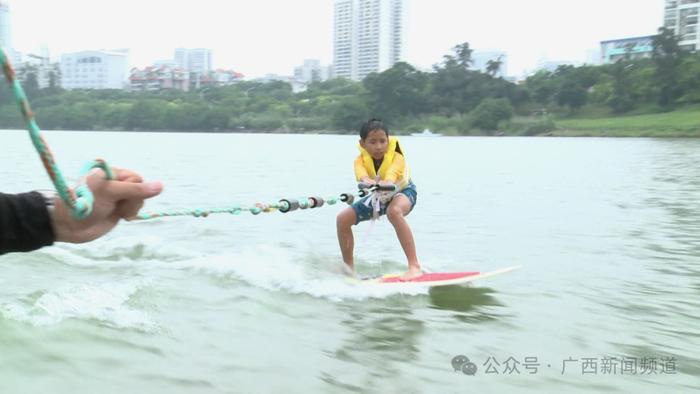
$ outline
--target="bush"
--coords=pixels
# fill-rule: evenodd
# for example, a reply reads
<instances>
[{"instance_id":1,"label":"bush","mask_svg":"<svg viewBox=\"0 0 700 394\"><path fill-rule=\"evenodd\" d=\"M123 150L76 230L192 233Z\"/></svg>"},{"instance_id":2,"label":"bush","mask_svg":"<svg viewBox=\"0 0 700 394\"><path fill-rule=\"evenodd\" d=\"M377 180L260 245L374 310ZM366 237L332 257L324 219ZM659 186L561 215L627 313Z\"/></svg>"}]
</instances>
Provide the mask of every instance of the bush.
<instances>
[{"instance_id":1,"label":"bush","mask_svg":"<svg viewBox=\"0 0 700 394\"><path fill-rule=\"evenodd\" d=\"M353 131L358 129L369 116L369 110L366 104L361 99L352 97L354 98L345 98L339 102L331 112L332 120L332 124L338 129L346 131Z\"/></svg>"},{"instance_id":2,"label":"bush","mask_svg":"<svg viewBox=\"0 0 700 394\"><path fill-rule=\"evenodd\" d=\"M497 129L499 122L510 119L513 115L513 108L507 99L485 99L479 104L475 110L470 113L472 119L471 126L487 131L493 131Z\"/></svg>"},{"instance_id":3,"label":"bush","mask_svg":"<svg viewBox=\"0 0 700 394\"><path fill-rule=\"evenodd\" d=\"M325 118L313 117L301 117L297 118L293 118L286 120L286 124L289 129L296 131L315 131L328 130L332 128L331 123Z\"/></svg>"},{"instance_id":4,"label":"bush","mask_svg":"<svg viewBox=\"0 0 700 394\"><path fill-rule=\"evenodd\" d=\"M528 136L533 136L549 132L556 130L556 126L554 122L550 119L545 119L547 120L540 121L529 125L524 131L523 135Z\"/></svg>"},{"instance_id":5,"label":"bush","mask_svg":"<svg viewBox=\"0 0 700 394\"><path fill-rule=\"evenodd\" d=\"M408 133L421 132L427 128L428 129L434 132L449 135L455 135L464 129L464 124L469 122L466 121L467 117L458 115L452 116L430 115L424 115L405 121L398 125L400 129ZM393 130L397 130L396 126Z\"/></svg>"},{"instance_id":6,"label":"bush","mask_svg":"<svg viewBox=\"0 0 700 394\"><path fill-rule=\"evenodd\" d=\"M279 117L267 115L252 114L248 113L250 114L245 114L237 120L240 122L240 126L248 130L261 131L272 131L281 129L283 126L283 120Z\"/></svg>"}]
</instances>

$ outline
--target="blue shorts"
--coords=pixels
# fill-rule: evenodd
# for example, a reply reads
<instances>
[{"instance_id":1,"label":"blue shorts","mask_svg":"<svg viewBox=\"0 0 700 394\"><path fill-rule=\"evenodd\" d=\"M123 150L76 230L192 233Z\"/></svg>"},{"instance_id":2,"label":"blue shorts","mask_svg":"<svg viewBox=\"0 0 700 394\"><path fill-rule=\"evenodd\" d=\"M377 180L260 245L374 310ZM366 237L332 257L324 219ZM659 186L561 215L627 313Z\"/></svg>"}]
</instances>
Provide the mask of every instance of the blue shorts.
<instances>
[{"instance_id":1,"label":"blue shorts","mask_svg":"<svg viewBox=\"0 0 700 394\"><path fill-rule=\"evenodd\" d=\"M359 224L360 222L370 220L373 215L372 207L364 204L371 196L368 195L357 201L352 204L352 208L355 212L356 216L356 224ZM395 195L401 194L405 195L409 200L411 204L410 212L415 207L417 200L417 192L416 185L410 180L409 184L402 190ZM381 204L379 214L380 216L385 215L388 204Z\"/></svg>"}]
</instances>

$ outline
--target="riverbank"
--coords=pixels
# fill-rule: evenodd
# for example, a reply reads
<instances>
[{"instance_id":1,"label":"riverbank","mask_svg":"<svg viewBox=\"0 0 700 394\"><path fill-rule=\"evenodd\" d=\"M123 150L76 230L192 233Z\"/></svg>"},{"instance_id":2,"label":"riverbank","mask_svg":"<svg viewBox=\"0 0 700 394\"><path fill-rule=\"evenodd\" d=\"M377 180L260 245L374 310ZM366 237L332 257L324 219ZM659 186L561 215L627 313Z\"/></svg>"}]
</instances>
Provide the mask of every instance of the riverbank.
<instances>
[{"instance_id":1,"label":"riverbank","mask_svg":"<svg viewBox=\"0 0 700 394\"><path fill-rule=\"evenodd\" d=\"M700 106L691 106L671 112L624 115L612 115L594 109L580 112L576 117L559 117L555 116L541 117L516 117L506 124L502 125L501 130L493 132L487 132L477 129L464 132L458 129L469 121L463 117L451 117L431 116L409 122L391 131L396 134L405 136L431 125L430 129L447 136L544 136L567 137L635 137L676 138L700 138ZM281 128L274 130L258 130L239 128L234 130L155 130L157 132L198 133L239 133L294 134L353 134L355 133L327 129L311 130L299 130L287 128ZM138 132L154 130L130 130L104 129L104 131ZM22 129L18 125L14 124L9 127L0 127L4 129Z\"/></svg>"},{"instance_id":2,"label":"riverbank","mask_svg":"<svg viewBox=\"0 0 700 394\"><path fill-rule=\"evenodd\" d=\"M580 118L558 119L554 120L556 129L543 134L549 136L565 136L578 137L582 136L597 137L700 137L700 106L693 106L674 111L662 113L621 116L612 116L597 118Z\"/></svg>"},{"instance_id":3,"label":"riverbank","mask_svg":"<svg viewBox=\"0 0 700 394\"><path fill-rule=\"evenodd\" d=\"M406 134L427 128L448 136L544 136L577 137L700 137L700 106L696 105L668 112L660 112L654 107L623 115L612 114L608 108L591 106L583 109L572 116L560 114L549 114L545 116L515 116L509 121L500 123L498 130L488 131L470 128L471 121L468 115L450 117L431 115L405 122L397 132Z\"/></svg>"}]
</instances>

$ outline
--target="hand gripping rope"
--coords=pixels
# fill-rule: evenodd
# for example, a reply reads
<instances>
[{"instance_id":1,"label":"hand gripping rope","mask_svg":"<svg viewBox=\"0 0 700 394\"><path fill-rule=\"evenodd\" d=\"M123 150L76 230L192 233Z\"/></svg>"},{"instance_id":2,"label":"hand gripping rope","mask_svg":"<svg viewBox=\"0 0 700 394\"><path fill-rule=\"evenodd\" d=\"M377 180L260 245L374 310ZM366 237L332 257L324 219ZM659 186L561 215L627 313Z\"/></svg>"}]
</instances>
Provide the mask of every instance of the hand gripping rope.
<instances>
[{"instance_id":1,"label":"hand gripping rope","mask_svg":"<svg viewBox=\"0 0 700 394\"><path fill-rule=\"evenodd\" d=\"M83 167L78 183L74 191L67 186L64 178L58 167L48 146L41 135L40 129L36 123L28 101L19 81L15 78L15 73L4 50L0 48L0 61L4 75L11 87L15 99L21 112L32 141L50 178L60 197L70 209L74 217L78 219L86 218L92 211L94 199L92 194L85 182L88 173L94 168L101 168L105 173L107 179L114 179L114 175L104 160L96 159Z\"/></svg>"}]
</instances>

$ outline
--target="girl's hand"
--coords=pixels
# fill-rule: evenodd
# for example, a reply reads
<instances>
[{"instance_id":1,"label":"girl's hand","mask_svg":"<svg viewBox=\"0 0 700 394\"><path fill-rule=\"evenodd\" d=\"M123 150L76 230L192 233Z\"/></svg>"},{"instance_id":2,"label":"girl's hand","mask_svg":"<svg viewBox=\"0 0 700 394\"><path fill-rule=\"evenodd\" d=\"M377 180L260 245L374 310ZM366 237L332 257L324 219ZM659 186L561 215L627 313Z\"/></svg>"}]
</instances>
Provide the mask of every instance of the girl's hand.
<instances>
[{"instance_id":1,"label":"girl's hand","mask_svg":"<svg viewBox=\"0 0 700 394\"><path fill-rule=\"evenodd\" d=\"M377 184L377 182L375 180L368 177L364 177L360 179L360 183L364 184L373 185Z\"/></svg>"}]
</instances>

